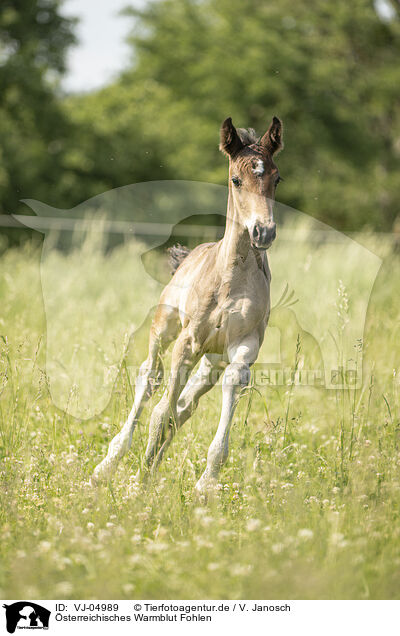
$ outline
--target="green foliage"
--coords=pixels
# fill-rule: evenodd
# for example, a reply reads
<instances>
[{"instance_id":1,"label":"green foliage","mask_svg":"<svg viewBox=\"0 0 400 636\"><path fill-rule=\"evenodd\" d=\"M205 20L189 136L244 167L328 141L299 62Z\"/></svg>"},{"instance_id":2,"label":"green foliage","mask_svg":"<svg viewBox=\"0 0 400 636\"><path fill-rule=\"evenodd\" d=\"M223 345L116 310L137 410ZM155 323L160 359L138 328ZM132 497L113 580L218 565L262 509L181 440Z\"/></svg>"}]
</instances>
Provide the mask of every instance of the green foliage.
<instances>
[{"instance_id":1,"label":"green foliage","mask_svg":"<svg viewBox=\"0 0 400 636\"><path fill-rule=\"evenodd\" d=\"M0 10L0 214L20 212L26 213L26 208L18 203L21 198L32 196L55 204L60 203L58 182L64 169L62 158L63 151L71 126L64 115L57 97L57 82L60 75L65 69L64 60L67 47L75 41L72 29L74 21L61 16L59 11L61 2L57 0L3 0Z\"/></svg>"},{"instance_id":2,"label":"green foliage","mask_svg":"<svg viewBox=\"0 0 400 636\"><path fill-rule=\"evenodd\" d=\"M105 185L123 185L128 181L160 178L195 179L226 183L226 164L217 151L219 124L229 114L238 126L252 126L262 134L275 112L285 123L286 150L279 159L280 169L286 180L278 194L281 201L317 217L341 229L357 229L366 225L388 230L400 211L400 189L397 175L400 165L399 137L400 31L399 17L384 22L376 12L372 0L327 2L323 0L264 2L257 0L223 0L217 3L207 0L159 0L130 11L135 23L130 38L133 53L131 70L127 70L115 84L97 94L71 101L71 116L95 134L81 152L105 169ZM105 142L106 151L100 157L98 151Z\"/></svg>"},{"instance_id":3,"label":"green foliage","mask_svg":"<svg viewBox=\"0 0 400 636\"><path fill-rule=\"evenodd\" d=\"M56 79L63 72L65 50L73 41L72 22L61 17L57 0L29 0L16 7L14 2L3 2L0 12L1 57L0 80L0 201L2 212L25 211L18 199L29 196L68 209L93 195L128 183L159 179L189 179L226 183L226 162L218 152L218 129L222 120L230 114L238 126L252 126L262 134L274 113L284 120L286 148L278 162L285 181L278 193L279 200L344 230L357 230L365 226L389 231L400 212L400 120L399 97L400 16L396 2L390 20L379 15L372 0L307 1L213 0L155 0L126 11L133 24L129 39L133 51L130 65L113 84L91 94L59 98Z\"/></svg>"}]
</instances>

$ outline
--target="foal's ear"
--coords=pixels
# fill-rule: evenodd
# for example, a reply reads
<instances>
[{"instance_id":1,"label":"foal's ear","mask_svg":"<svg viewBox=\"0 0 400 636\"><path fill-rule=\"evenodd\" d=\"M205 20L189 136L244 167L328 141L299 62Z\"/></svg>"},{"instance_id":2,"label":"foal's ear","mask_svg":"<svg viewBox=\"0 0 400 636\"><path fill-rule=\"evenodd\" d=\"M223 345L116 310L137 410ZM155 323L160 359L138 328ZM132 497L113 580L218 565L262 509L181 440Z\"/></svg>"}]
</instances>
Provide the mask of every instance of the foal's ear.
<instances>
[{"instance_id":1,"label":"foal's ear","mask_svg":"<svg viewBox=\"0 0 400 636\"><path fill-rule=\"evenodd\" d=\"M220 143L219 147L222 152L230 157L234 157L243 148L243 144L234 126L230 117L228 117L223 123L220 130Z\"/></svg>"},{"instance_id":2,"label":"foal's ear","mask_svg":"<svg viewBox=\"0 0 400 636\"><path fill-rule=\"evenodd\" d=\"M261 140L261 145L265 147L270 153L272 155L279 151L283 148L283 143L282 138L283 128L281 120L275 116L274 116L268 130L264 135Z\"/></svg>"}]
</instances>

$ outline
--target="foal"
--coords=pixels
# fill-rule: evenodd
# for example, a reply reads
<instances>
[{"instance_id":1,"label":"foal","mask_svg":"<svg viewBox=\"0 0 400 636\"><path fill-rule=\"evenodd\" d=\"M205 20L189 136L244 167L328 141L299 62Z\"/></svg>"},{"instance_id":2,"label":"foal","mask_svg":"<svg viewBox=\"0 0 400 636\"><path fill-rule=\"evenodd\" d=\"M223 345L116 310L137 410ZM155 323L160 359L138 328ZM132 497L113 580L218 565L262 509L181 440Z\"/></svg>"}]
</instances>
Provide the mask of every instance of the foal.
<instances>
[{"instance_id":1,"label":"foal","mask_svg":"<svg viewBox=\"0 0 400 636\"><path fill-rule=\"evenodd\" d=\"M225 235L219 242L199 245L187 255L185 251L175 252L175 257L180 263L172 279L163 292L151 326L148 357L142 365L136 384L134 405L124 426L111 442L105 459L96 467L92 478L94 483L111 477L119 461L131 446L132 435L145 403L161 383L163 372L161 355L172 341L176 340L172 353L171 373L163 396L152 412L144 468L149 469L157 466L175 433L192 414L201 396L211 389L225 369L222 385L222 410L217 432L209 448L206 468L195 487L200 492L205 491L216 482L220 468L227 459L230 429L239 391L249 383L251 365L256 361L270 313L270 274L266 251L276 237L276 225L273 218L274 191L281 178L272 157L282 146L282 123L275 116L268 130L259 141L253 130L236 130L230 117L223 122L220 133L220 148L229 158L229 192ZM201 358L198 372L188 382L189 374Z\"/></svg>"}]
</instances>

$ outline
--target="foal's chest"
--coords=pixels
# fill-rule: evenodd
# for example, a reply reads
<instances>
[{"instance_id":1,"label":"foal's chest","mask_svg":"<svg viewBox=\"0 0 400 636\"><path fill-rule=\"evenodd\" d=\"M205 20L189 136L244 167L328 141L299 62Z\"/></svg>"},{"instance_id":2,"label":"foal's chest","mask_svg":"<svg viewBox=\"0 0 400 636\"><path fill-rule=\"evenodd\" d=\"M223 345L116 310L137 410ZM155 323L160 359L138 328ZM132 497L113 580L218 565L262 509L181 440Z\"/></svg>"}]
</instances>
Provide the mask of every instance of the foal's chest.
<instances>
[{"instance_id":1,"label":"foal's chest","mask_svg":"<svg viewBox=\"0 0 400 636\"><path fill-rule=\"evenodd\" d=\"M213 337L209 340L218 343L217 349L226 346L227 341L232 342L245 336L255 330L264 331L270 310L270 300L269 281L262 270L254 268L250 271L238 272L238 275L228 282L222 284L216 295L216 304L210 317L214 326Z\"/></svg>"}]
</instances>

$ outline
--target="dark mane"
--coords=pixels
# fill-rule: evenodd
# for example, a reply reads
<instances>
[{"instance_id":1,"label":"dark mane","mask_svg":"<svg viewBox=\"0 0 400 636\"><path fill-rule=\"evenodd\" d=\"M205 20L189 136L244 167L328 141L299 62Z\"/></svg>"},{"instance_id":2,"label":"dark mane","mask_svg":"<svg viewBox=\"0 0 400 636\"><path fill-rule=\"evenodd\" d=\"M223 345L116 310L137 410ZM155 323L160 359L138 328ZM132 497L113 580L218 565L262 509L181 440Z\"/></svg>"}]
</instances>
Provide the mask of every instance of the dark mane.
<instances>
[{"instance_id":1,"label":"dark mane","mask_svg":"<svg viewBox=\"0 0 400 636\"><path fill-rule=\"evenodd\" d=\"M255 130L252 128L244 129L246 128L238 128L237 131L238 134L240 139L245 146L249 146L253 144L258 144L260 138L257 134Z\"/></svg>"},{"instance_id":2,"label":"dark mane","mask_svg":"<svg viewBox=\"0 0 400 636\"><path fill-rule=\"evenodd\" d=\"M169 262L171 270L171 275L173 275L176 271L184 259L187 257L191 250L185 246L179 244L179 243L167 249L169 256Z\"/></svg>"}]
</instances>

